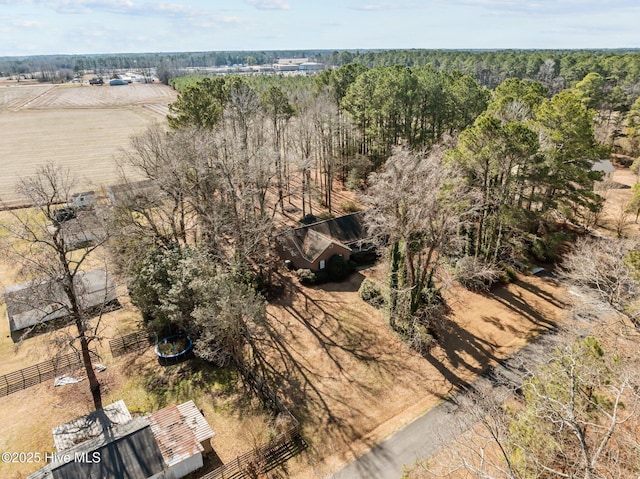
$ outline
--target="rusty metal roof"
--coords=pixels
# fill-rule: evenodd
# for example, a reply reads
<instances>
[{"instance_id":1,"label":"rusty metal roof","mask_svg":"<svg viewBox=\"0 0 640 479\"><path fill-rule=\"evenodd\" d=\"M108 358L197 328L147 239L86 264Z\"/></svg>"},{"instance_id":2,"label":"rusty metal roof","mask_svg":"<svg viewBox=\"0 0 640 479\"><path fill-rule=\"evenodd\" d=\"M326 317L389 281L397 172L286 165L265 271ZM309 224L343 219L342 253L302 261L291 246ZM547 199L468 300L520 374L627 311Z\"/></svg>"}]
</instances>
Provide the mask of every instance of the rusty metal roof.
<instances>
[{"instance_id":1,"label":"rusty metal roof","mask_svg":"<svg viewBox=\"0 0 640 479\"><path fill-rule=\"evenodd\" d=\"M215 434L201 412L192 400L187 401L187 402L177 405L177 407L184 417L185 422L193 429L198 442L202 442L213 437Z\"/></svg>"},{"instance_id":2,"label":"rusty metal roof","mask_svg":"<svg viewBox=\"0 0 640 479\"><path fill-rule=\"evenodd\" d=\"M164 460L167 465L171 466L202 452L204 449L200 442L213 437L214 433L192 400L180 405L173 405L160 410L148 416L152 431L157 441Z\"/></svg>"}]
</instances>

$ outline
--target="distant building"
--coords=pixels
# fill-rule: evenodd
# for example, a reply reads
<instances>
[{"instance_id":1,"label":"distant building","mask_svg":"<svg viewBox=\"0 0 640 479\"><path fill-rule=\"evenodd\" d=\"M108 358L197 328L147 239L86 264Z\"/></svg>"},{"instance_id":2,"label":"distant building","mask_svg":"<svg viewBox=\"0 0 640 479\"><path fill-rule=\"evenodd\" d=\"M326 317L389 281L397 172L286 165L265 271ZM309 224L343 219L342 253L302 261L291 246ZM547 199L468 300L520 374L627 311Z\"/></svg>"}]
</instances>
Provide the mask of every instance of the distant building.
<instances>
[{"instance_id":1,"label":"distant building","mask_svg":"<svg viewBox=\"0 0 640 479\"><path fill-rule=\"evenodd\" d=\"M54 441L58 450L55 460L27 477L30 479L69 479L88 478L111 479L180 479L203 466L203 454L212 450L210 441L214 434L204 417L192 401L168 407L144 417L132 418L123 401L119 401L102 409L76 419L53 429Z\"/></svg>"},{"instance_id":2,"label":"distant building","mask_svg":"<svg viewBox=\"0 0 640 479\"><path fill-rule=\"evenodd\" d=\"M603 173L602 181L608 181L612 179L612 175L615 171L615 168L611 161L607 159L603 159L595 162L591 169L592 171L601 172Z\"/></svg>"},{"instance_id":3,"label":"distant building","mask_svg":"<svg viewBox=\"0 0 640 479\"><path fill-rule=\"evenodd\" d=\"M276 64L279 65L285 66L289 65L289 66L293 65L297 66L301 64L309 62L309 58L281 58L283 59L278 59Z\"/></svg>"},{"instance_id":4,"label":"distant building","mask_svg":"<svg viewBox=\"0 0 640 479\"><path fill-rule=\"evenodd\" d=\"M273 64L273 69L276 73L283 72L296 72L300 71L300 67L301 65L309 63L309 58L285 58L283 59L278 59L277 63Z\"/></svg>"},{"instance_id":5,"label":"distant building","mask_svg":"<svg viewBox=\"0 0 640 479\"><path fill-rule=\"evenodd\" d=\"M321 63L313 62L305 62L300 64L298 68L300 72L303 72L309 74L321 72L325 67L325 65Z\"/></svg>"}]
</instances>

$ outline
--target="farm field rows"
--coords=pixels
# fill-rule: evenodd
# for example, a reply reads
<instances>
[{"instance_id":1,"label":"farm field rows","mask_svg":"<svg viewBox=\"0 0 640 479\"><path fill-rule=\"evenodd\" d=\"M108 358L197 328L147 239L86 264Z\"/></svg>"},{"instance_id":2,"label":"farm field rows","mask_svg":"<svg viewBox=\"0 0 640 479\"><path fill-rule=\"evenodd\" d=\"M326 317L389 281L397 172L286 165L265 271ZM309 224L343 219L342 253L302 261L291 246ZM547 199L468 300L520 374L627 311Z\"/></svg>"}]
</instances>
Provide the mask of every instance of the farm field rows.
<instances>
[{"instance_id":1,"label":"farm field rows","mask_svg":"<svg viewBox=\"0 0 640 479\"><path fill-rule=\"evenodd\" d=\"M78 190L97 189L118 182L117 158L128 145L131 136L140 133L155 121L163 122L168 110L168 104L176 99L176 93L167 86L156 84L135 84L119 87L20 86L0 88L0 163L3 173L0 183L0 198L10 205L22 202L14 190L20 176L32 174L38 166L51 162L69 168L77 179Z\"/></svg>"}]
</instances>

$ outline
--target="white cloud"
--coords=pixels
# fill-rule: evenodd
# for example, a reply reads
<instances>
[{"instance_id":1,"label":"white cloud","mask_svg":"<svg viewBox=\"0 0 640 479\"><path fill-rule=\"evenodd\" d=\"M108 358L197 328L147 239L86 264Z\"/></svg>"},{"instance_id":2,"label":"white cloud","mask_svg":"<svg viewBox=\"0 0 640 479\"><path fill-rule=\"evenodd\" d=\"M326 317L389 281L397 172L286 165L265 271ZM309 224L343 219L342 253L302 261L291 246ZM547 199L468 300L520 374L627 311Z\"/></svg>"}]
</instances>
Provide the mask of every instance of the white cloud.
<instances>
[{"instance_id":1,"label":"white cloud","mask_svg":"<svg viewBox=\"0 0 640 479\"><path fill-rule=\"evenodd\" d=\"M390 1L375 1L362 3L351 8L362 11L378 11L401 10L423 8L463 8L474 7L491 15L530 15L543 16L564 14L617 13L632 11L640 11L640 5L637 0L507 0L419 0L402 2Z\"/></svg>"},{"instance_id":2,"label":"white cloud","mask_svg":"<svg viewBox=\"0 0 640 479\"><path fill-rule=\"evenodd\" d=\"M37 29L42 28L45 26L42 22L34 20L24 20L16 19L11 21L11 25L22 28L33 28Z\"/></svg>"},{"instance_id":3,"label":"white cloud","mask_svg":"<svg viewBox=\"0 0 640 479\"><path fill-rule=\"evenodd\" d=\"M478 7L495 14L515 14L538 15L542 16L564 14L590 14L603 12L612 13L634 10L640 10L637 0L524 0L520 1L514 0L452 0L446 4L453 7L454 5Z\"/></svg>"},{"instance_id":4,"label":"white cloud","mask_svg":"<svg viewBox=\"0 0 640 479\"><path fill-rule=\"evenodd\" d=\"M205 23L210 26L225 24L235 24L242 23L242 19L238 17L225 15L219 15L212 11L195 8L191 6L174 3L135 3L131 0L39 0L45 2L59 14L75 14L108 13L122 15L151 17L173 19L188 20L192 22Z\"/></svg>"},{"instance_id":5,"label":"white cloud","mask_svg":"<svg viewBox=\"0 0 640 479\"><path fill-rule=\"evenodd\" d=\"M381 2L377 3L371 3L358 6L354 7L355 10L370 11L400 10L422 8L427 6L426 4L422 4L414 2L402 2L398 3L396 2L392 3L388 2Z\"/></svg>"},{"instance_id":6,"label":"white cloud","mask_svg":"<svg viewBox=\"0 0 640 479\"><path fill-rule=\"evenodd\" d=\"M284 0L245 0L248 4L262 10L289 10L291 5Z\"/></svg>"},{"instance_id":7,"label":"white cloud","mask_svg":"<svg viewBox=\"0 0 640 479\"><path fill-rule=\"evenodd\" d=\"M89 13L93 11L100 11L112 13L128 13L137 8L131 1L127 0L58 0L47 4L58 13L65 14L72 14Z\"/></svg>"}]
</instances>

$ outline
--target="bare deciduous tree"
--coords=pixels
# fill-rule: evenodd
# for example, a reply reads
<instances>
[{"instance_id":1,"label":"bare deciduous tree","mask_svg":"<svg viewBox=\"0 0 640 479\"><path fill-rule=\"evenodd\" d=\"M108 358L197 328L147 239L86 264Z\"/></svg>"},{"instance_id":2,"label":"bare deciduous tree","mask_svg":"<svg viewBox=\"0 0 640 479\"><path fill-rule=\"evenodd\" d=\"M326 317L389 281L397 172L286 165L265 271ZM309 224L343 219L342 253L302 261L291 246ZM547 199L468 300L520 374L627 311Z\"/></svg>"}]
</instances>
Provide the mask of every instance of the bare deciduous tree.
<instances>
[{"instance_id":1,"label":"bare deciduous tree","mask_svg":"<svg viewBox=\"0 0 640 479\"><path fill-rule=\"evenodd\" d=\"M269 203L268 192L273 183L275 154L262 129L263 121L249 121L250 114L236 113L232 119L223 118L216 130L183 129L167 133L153 129L132 140L132 151L126 155L125 161L145 176L151 183L150 193L135 197L131 204L122 205L121 224L139 239L148 238L165 246L171 244L204 244L219 261L233 268L251 267L260 272L270 262L269 243L274 223L274 206Z\"/></svg>"},{"instance_id":2,"label":"bare deciduous tree","mask_svg":"<svg viewBox=\"0 0 640 479\"><path fill-rule=\"evenodd\" d=\"M396 328L395 317L400 310L405 310L412 316L427 302L430 290L434 289L434 277L441 258L456 248L459 240L458 232L473 211L468 192L456 171L442 164L443 152L442 148L435 148L425 154L412 152L398 148L387 162L382 173L372 174L369 181L371 186L365 202L369 208L366 215L366 222L370 232L378 241L380 245L388 249L390 258L389 284L390 292L391 326ZM403 306L399 301L399 293L407 292L407 303Z\"/></svg>"},{"instance_id":3,"label":"bare deciduous tree","mask_svg":"<svg viewBox=\"0 0 640 479\"><path fill-rule=\"evenodd\" d=\"M38 289L30 299L35 304L49 304L42 312L40 322L45 321L53 310L63 313L76 328L77 335L67 338L67 344L80 350L95 408L102 408L100 385L93 367L89 346L96 336L100 319L91 324L91 313L85 304L83 286L80 280L85 264L94 251L105 243L108 237L104 221L105 215L97 205L89 210L77 211L73 208L63 210L61 206L71 204L71 195L74 182L68 170L49 164L37 170L34 176L22 178L18 186L19 195L29 200L33 208L13 211L11 221L1 225L6 234L4 240L8 243L5 250L16 263L21 277L27 280L34 280L48 287ZM105 295L104 302L109 300Z\"/></svg>"},{"instance_id":4,"label":"bare deciduous tree","mask_svg":"<svg viewBox=\"0 0 640 479\"><path fill-rule=\"evenodd\" d=\"M614 353L605 352L596 338L589 336L560 345L555 350L535 359L538 365L530 369L520 395L503 394L508 390L487 385L467 394L461 401L462 430L475 426L458 437L444 460L422 465L407 477L459 477L455 472L466 471L465 477L489 479L565 478L578 479L621 479L638 476L640 464L636 451L640 444L634 430L640 425L638 355L629 344Z\"/></svg>"},{"instance_id":5,"label":"bare deciduous tree","mask_svg":"<svg viewBox=\"0 0 640 479\"><path fill-rule=\"evenodd\" d=\"M563 261L561 277L573 284L593 289L600 295L601 299L612 306L621 313L626 313L629 302L638 295L638 283L634 275L634 271L627 260L630 251L635 248L631 241L608 239L583 238L578 240L571 252L566 255Z\"/></svg>"}]
</instances>

